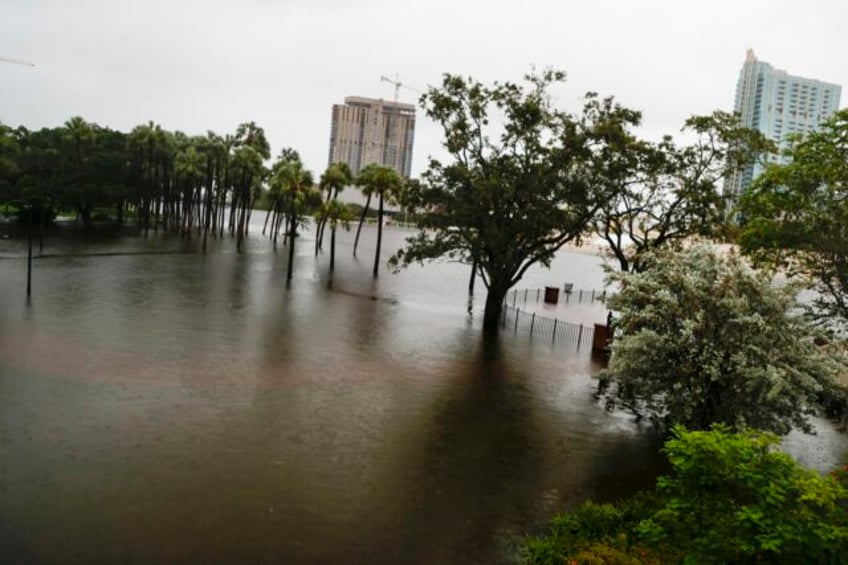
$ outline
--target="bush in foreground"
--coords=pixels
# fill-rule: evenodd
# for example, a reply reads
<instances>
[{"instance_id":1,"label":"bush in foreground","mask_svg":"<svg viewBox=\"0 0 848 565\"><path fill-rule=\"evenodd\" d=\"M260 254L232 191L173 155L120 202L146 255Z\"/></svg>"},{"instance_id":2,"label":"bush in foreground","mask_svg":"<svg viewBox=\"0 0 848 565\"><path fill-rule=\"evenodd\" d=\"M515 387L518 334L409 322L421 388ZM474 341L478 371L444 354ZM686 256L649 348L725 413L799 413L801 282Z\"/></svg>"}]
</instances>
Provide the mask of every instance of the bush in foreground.
<instances>
[{"instance_id":1,"label":"bush in foreground","mask_svg":"<svg viewBox=\"0 0 848 565\"><path fill-rule=\"evenodd\" d=\"M738 434L730 433L726 427L719 426L709 431L688 431L678 426L664 448L672 468L671 475L658 479L655 491L612 504L587 503L554 519L546 536L529 538L526 546L528 562L535 563L845 563L848 558L848 493L843 469L825 477L798 465L789 455L776 450L778 438L772 434L749 430Z\"/></svg>"}]
</instances>

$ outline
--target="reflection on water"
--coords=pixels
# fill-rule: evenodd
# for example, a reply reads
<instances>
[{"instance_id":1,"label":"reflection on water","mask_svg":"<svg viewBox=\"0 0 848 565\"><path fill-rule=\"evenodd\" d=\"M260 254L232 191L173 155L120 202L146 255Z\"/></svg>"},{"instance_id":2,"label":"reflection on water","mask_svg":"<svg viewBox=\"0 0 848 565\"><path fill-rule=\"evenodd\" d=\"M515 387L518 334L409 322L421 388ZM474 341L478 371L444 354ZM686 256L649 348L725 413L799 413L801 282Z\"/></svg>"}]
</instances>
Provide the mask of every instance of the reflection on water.
<instances>
[{"instance_id":1,"label":"reflection on water","mask_svg":"<svg viewBox=\"0 0 848 565\"><path fill-rule=\"evenodd\" d=\"M467 267L448 263L370 278L372 235L358 259L350 258L350 235L341 237L332 289L328 288L326 257L313 258L309 233L299 239L295 281L285 290L285 250L253 237L242 254L234 254L232 241L211 242L209 253L145 254L41 259L36 262L32 305L23 302L24 263L0 259L0 561L165 561L488 562L501 560L512 538L540 525L558 509L588 497L613 498L650 485L660 466L652 439L624 415L608 414L593 401L592 362L587 353L507 334L495 344L481 341L480 314L465 315ZM114 234L82 244L78 239L48 240L45 252L191 250L182 240L146 241ZM564 253L549 272L531 272L526 287L568 280L589 289L602 283L595 257ZM15 242L3 240L0 255L13 255ZM388 230L388 247L397 246L402 235ZM827 435L827 445L844 445L842 436Z\"/></svg>"}]
</instances>

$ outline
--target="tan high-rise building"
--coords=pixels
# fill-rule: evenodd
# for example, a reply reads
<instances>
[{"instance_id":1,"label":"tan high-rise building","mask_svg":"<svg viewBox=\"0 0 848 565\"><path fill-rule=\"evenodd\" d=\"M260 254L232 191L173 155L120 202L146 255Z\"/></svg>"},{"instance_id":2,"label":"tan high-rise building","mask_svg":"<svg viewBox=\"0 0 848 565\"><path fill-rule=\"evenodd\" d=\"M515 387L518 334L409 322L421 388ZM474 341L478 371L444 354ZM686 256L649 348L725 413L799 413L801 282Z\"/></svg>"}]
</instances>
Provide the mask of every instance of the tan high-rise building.
<instances>
[{"instance_id":1,"label":"tan high-rise building","mask_svg":"<svg viewBox=\"0 0 848 565\"><path fill-rule=\"evenodd\" d=\"M403 176L410 177L415 123L415 105L353 96L346 97L344 105L333 105L329 155L329 164L340 162L347 163L353 173L358 174L362 168L369 164L376 163L390 167Z\"/></svg>"}]
</instances>

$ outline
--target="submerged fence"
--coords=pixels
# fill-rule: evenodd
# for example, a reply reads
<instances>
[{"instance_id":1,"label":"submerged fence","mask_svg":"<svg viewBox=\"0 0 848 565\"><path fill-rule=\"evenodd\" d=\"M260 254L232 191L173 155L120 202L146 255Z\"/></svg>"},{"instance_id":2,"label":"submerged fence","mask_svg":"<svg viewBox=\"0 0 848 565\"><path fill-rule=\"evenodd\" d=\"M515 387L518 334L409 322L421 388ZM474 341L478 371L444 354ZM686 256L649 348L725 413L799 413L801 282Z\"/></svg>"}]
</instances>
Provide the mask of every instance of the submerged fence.
<instances>
[{"instance_id":1,"label":"submerged fence","mask_svg":"<svg viewBox=\"0 0 848 565\"><path fill-rule=\"evenodd\" d=\"M565 303L575 303L579 304L584 303L605 302L607 297L607 290L573 290L566 284L566 289L562 291ZM534 289L516 289L507 294L507 298L506 302L514 306L521 302L525 305L529 303L537 303L545 297L546 288L538 288Z\"/></svg>"},{"instance_id":2,"label":"submerged fence","mask_svg":"<svg viewBox=\"0 0 848 565\"><path fill-rule=\"evenodd\" d=\"M570 343L576 345L578 350L582 347L592 347L595 329L594 325L579 324L541 315L537 312L522 311L518 304L537 303L544 298L545 289L539 289L517 289L511 292L512 296L508 295L503 307L501 326L505 329L512 329L514 333L526 333L533 337L537 336L550 338L552 343ZM570 290L564 292L566 304L571 300L575 303L594 302L598 301L603 303L607 296L607 291L574 291Z\"/></svg>"}]
</instances>

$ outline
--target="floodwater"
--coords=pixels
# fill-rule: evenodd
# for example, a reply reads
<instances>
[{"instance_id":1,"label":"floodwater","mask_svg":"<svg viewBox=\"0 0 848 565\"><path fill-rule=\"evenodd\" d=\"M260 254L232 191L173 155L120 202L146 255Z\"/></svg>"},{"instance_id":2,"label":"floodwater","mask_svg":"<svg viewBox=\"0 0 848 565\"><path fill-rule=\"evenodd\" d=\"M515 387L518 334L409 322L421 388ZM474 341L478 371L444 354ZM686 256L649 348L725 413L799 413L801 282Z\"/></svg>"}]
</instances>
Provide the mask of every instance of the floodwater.
<instances>
[{"instance_id":1,"label":"floodwater","mask_svg":"<svg viewBox=\"0 0 848 565\"><path fill-rule=\"evenodd\" d=\"M481 341L482 297L478 296L473 315L466 315L468 267L444 262L371 279L375 229L364 229L359 259L351 259L352 234L341 232L332 289L327 278L328 250L315 259L311 231L298 238L293 284L285 288L286 247L276 249L258 234L265 215L257 217L243 253L237 254L232 239L212 240L205 256L194 242L151 234L150 240L106 230L85 238L67 233L48 237L42 258L34 261L32 301L25 301L25 260L11 258L25 252L21 240L0 239L0 562L205 562L486 563L511 561L522 534L540 527L558 510L590 497L611 499L651 485L661 467L653 437L624 414L607 413L592 397L594 363L586 350L506 332L494 346ZM603 287L599 259L586 253L562 252L549 270L532 269L519 288L574 283L575 289ZM823 423L815 440L795 437L795 451L823 468L836 463L846 442ZM384 247L387 258L409 233L387 229Z\"/></svg>"}]
</instances>

